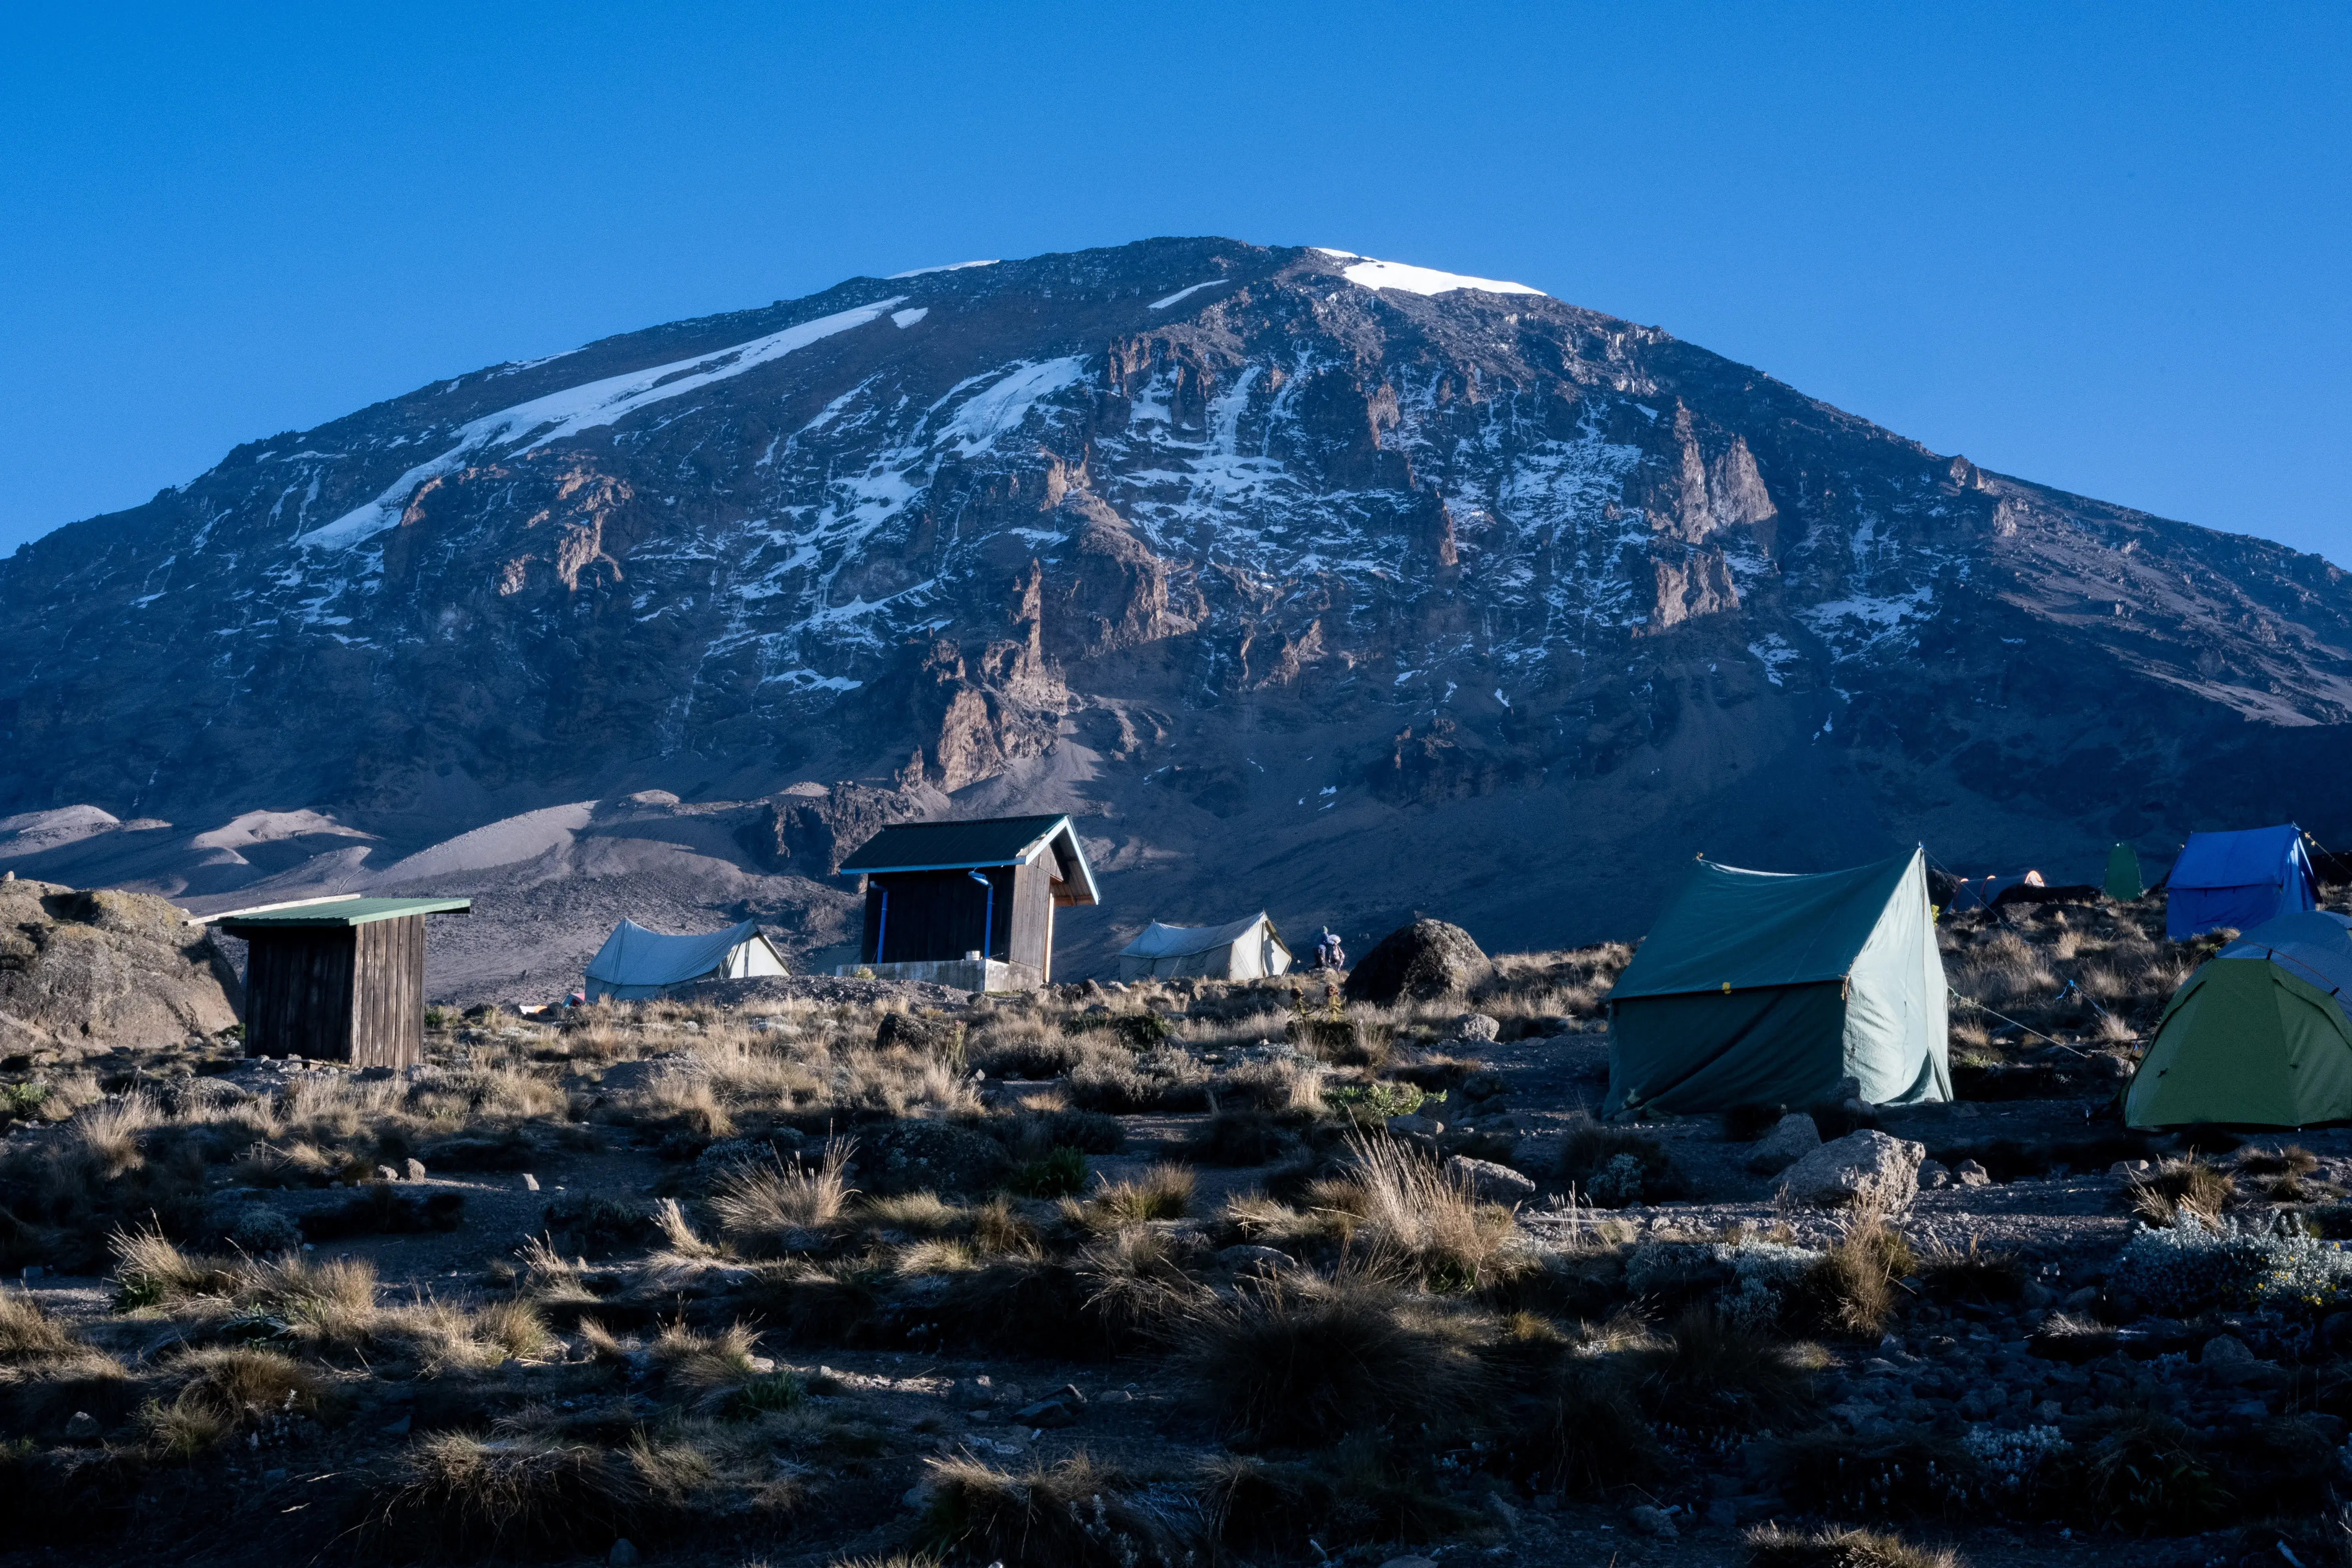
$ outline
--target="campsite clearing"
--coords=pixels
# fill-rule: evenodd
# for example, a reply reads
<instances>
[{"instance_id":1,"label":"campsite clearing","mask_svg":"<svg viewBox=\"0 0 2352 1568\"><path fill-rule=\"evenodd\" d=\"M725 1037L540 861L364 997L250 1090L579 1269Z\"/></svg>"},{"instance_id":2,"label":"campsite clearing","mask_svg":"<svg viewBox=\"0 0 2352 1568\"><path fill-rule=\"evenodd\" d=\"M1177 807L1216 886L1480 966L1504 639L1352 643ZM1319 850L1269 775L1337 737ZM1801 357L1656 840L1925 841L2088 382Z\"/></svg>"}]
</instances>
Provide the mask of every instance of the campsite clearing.
<instances>
[{"instance_id":1,"label":"campsite clearing","mask_svg":"<svg viewBox=\"0 0 2352 1568\"><path fill-rule=\"evenodd\" d=\"M50 1055L0 1070L0 1241L16 1281L0 1298L0 1469L24 1548L93 1563L478 1555L494 1521L514 1553L606 1560L624 1538L650 1562L824 1565L940 1550L955 1562L1382 1563L1404 1555L1705 1566L1742 1560L1741 1532L1775 1520L1793 1534L1855 1524L1959 1546L1972 1564L2204 1563L2288 1549L2315 1562L2352 1384L2335 1306L2280 1298L2241 1265L2160 1267L2188 1233L2141 1228L2164 1204L2216 1202L2266 1268L2282 1223L2351 1230L2352 1132L2133 1131L2115 1110L2134 1051L2207 950L2166 942L2155 899L2129 905L2015 907L1945 921L1930 933L1953 989L1948 1100L1749 1104L1628 1124L1597 1119L1611 1085L1607 1007L1633 950L1493 954L1462 994L1389 1006L1332 1002L1301 977L1066 984L1007 998L831 975L698 982L681 993L523 1020L486 1008L439 1019L419 1067L392 1073L245 1058L231 1039ZM1759 1137L1794 1116L1829 1141L1867 1129L1924 1152L1919 1193L1897 1209L1790 1205ZM2097 1479L2153 1452L2199 1487L2151 1502ZM1533 1184L1517 1208L1480 1201L1472 1161ZM1069 1555L1023 1554L1018 1532L1068 1521ZM1865 912L1834 945L1864 952L1885 921ZM1772 984L1828 984L1782 963Z\"/></svg>"}]
</instances>

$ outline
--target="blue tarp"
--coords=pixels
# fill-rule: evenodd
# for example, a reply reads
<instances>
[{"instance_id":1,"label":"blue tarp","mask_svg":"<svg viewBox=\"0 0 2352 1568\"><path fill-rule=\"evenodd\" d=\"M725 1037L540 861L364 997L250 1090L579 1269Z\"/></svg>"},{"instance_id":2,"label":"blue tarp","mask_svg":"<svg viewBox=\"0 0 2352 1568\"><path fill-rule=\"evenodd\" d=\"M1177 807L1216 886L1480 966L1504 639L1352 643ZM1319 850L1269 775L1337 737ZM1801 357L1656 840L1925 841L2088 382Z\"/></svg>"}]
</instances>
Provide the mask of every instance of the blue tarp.
<instances>
[{"instance_id":1,"label":"blue tarp","mask_svg":"<svg viewBox=\"0 0 2352 1568\"><path fill-rule=\"evenodd\" d=\"M2316 881L2297 826L2289 824L2245 831L2192 834L2168 877L2167 935L2178 942L2223 926L2246 931L2284 915L2315 910L2316 903Z\"/></svg>"},{"instance_id":2,"label":"blue tarp","mask_svg":"<svg viewBox=\"0 0 2352 1568\"><path fill-rule=\"evenodd\" d=\"M2322 910L2284 916L2245 931L2239 940L2220 950L2217 959L2265 959L2334 998L2352 1024L2352 918Z\"/></svg>"}]
</instances>

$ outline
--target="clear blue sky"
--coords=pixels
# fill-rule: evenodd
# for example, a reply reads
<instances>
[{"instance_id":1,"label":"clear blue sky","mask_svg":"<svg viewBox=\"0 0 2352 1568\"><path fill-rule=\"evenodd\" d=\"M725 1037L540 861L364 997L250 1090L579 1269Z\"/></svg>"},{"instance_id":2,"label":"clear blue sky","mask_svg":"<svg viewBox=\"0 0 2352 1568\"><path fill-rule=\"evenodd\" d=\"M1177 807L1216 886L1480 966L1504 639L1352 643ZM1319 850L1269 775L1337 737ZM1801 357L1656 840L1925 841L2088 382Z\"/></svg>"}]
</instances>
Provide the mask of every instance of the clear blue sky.
<instances>
[{"instance_id":1,"label":"clear blue sky","mask_svg":"<svg viewBox=\"0 0 2352 1568\"><path fill-rule=\"evenodd\" d=\"M240 441L314 424L439 377L679 317L800 295L853 275L1194 232L1329 247L1533 284L1568 300L1660 326L1921 440L2003 471L2352 560L2352 7L2289 5L621 5L12 6L0 13L0 549L194 476Z\"/></svg>"}]
</instances>

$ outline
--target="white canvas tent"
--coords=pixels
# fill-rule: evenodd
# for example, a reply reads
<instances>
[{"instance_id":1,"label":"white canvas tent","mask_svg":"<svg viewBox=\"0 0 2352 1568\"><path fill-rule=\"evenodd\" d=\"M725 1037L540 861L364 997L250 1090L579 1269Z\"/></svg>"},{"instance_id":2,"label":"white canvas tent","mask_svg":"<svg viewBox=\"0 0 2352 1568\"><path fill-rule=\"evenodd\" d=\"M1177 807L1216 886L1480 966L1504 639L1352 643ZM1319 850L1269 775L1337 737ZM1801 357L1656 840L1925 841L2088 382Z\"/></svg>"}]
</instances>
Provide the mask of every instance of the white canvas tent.
<instances>
[{"instance_id":1,"label":"white canvas tent","mask_svg":"<svg viewBox=\"0 0 2352 1568\"><path fill-rule=\"evenodd\" d=\"M782 976L789 973L780 954L752 921L709 933L670 935L656 932L624 919L585 968L585 992L591 1000L633 1000L659 995L673 988L703 980Z\"/></svg>"},{"instance_id":2,"label":"white canvas tent","mask_svg":"<svg viewBox=\"0 0 2352 1568\"><path fill-rule=\"evenodd\" d=\"M1293 959L1268 916L1263 912L1228 925L1195 928L1152 922L1118 955L1120 980L1185 976L1239 980L1282 974L1290 967Z\"/></svg>"}]
</instances>

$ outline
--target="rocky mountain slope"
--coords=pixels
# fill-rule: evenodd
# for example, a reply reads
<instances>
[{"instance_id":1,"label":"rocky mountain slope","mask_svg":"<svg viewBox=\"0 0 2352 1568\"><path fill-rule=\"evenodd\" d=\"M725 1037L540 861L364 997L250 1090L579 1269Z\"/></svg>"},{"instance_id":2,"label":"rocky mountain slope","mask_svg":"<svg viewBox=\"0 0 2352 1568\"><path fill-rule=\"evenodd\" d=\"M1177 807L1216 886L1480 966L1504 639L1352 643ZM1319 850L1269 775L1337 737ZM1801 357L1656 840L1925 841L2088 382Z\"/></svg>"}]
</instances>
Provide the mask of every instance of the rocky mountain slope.
<instances>
[{"instance_id":1,"label":"rocky mountain slope","mask_svg":"<svg viewBox=\"0 0 2352 1568\"><path fill-rule=\"evenodd\" d=\"M1935 453L1698 348L1525 289L1321 250L1169 238L1109 249L851 280L814 298L671 325L443 382L315 429L257 441L142 508L68 526L0 563L0 860L117 859L116 881L187 897L255 885L392 885L462 869L403 858L486 824L523 865L570 854L596 813L762 884L704 899L709 910L803 911L807 949L836 941L827 875L843 842L894 816L1019 808L1080 812L1110 900L1065 933L1081 960L1150 918L1209 920L1255 908L1369 936L1417 909L1441 910L1501 948L1633 933L1691 853L1794 870L1852 862L1920 838L1962 870L2079 861L2118 836L2160 858L2189 828L2297 817L2326 838L2352 825L2333 783L2352 748L2352 586L2325 560L2034 486ZM558 847L544 812L585 814ZM642 825L677 816L709 843ZM685 805L621 807L647 790Z\"/></svg>"}]
</instances>

